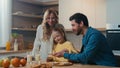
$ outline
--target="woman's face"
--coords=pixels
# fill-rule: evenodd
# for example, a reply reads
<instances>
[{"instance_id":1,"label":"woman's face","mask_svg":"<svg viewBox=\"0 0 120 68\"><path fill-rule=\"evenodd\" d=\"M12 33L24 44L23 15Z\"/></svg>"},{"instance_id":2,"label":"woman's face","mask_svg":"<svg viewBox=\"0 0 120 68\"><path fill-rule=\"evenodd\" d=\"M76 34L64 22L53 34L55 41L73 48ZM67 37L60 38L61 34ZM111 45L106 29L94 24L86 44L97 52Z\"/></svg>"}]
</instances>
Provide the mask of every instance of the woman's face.
<instances>
[{"instance_id":1,"label":"woman's face","mask_svg":"<svg viewBox=\"0 0 120 68\"><path fill-rule=\"evenodd\" d=\"M54 26L56 24L57 20L57 19L53 13L52 13L48 15L46 20L49 25L50 26Z\"/></svg>"},{"instance_id":2,"label":"woman's face","mask_svg":"<svg viewBox=\"0 0 120 68\"><path fill-rule=\"evenodd\" d=\"M52 35L55 42L58 43L63 43L64 42L64 38L62 34L61 34L57 31L56 31L51 32L54 33Z\"/></svg>"}]
</instances>

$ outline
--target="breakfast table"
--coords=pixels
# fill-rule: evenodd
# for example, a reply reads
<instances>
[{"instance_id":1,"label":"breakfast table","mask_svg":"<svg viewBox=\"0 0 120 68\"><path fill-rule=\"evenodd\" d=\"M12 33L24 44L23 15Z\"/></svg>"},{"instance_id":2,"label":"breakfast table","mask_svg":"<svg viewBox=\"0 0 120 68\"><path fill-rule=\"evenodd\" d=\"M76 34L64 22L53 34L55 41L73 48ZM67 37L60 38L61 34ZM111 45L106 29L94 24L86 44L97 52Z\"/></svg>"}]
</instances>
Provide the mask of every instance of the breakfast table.
<instances>
[{"instance_id":1,"label":"breakfast table","mask_svg":"<svg viewBox=\"0 0 120 68\"><path fill-rule=\"evenodd\" d=\"M76 63L78 64L73 64L69 66L70 65L66 66L54 66L53 64L52 68L120 68L120 67L113 67L105 66L93 65L86 65L80 64ZM21 67L15 67L18 68L38 68L40 67L35 67L31 66L35 64L34 63L30 64L25 65L27 66ZM9 67L12 68L14 67Z\"/></svg>"},{"instance_id":2,"label":"breakfast table","mask_svg":"<svg viewBox=\"0 0 120 68\"><path fill-rule=\"evenodd\" d=\"M93 65L85 65L78 63L74 63L71 65L67 65L65 66L63 65L64 66L60 65L62 66L58 65L60 66L53 65L52 68L120 68L120 67L111 67L107 66ZM28 64L27 62L26 66L14 67L17 68L35 68L33 66L37 63L34 61L32 61L32 64ZM0 51L0 57L2 57L3 56L4 58L4 54L6 57L6 53L7 55L12 53L13 54L15 53L11 51L8 52L4 51ZM17 51L19 52L14 52L16 53L21 53L26 51ZM13 68L13 66L11 64L9 68ZM0 68L4 68L2 67L0 67ZM20 55L21 55L22 54L20 54ZM12 56L11 55L11 57L12 57ZM13 57L14 57L14 56L13 55Z\"/></svg>"},{"instance_id":3,"label":"breakfast table","mask_svg":"<svg viewBox=\"0 0 120 68\"><path fill-rule=\"evenodd\" d=\"M74 64L70 66L58 66L60 67L56 66L53 66L53 68L116 68L118 67L113 67L105 66L93 65L86 65L78 64Z\"/></svg>"}]
</instances>

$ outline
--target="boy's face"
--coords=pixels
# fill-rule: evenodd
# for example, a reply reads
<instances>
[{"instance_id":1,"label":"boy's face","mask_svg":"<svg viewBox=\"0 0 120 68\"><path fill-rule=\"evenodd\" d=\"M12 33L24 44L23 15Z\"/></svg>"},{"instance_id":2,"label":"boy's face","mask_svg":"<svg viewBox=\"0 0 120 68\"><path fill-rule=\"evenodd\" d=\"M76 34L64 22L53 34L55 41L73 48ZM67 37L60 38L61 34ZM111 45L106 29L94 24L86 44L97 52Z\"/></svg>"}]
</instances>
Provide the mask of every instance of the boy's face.
<instances>
[{"instance_id":1,"label":"boy's face","mask_svg":"<svg viewBox=\"0 0 120 68\"><path fill-rule=\"evenodd\" d=\"M64 40L63 35L62 35L57 31L53 31L52 34L53 38L56 43L62 43Z\"/></svg>"}]
</instances>

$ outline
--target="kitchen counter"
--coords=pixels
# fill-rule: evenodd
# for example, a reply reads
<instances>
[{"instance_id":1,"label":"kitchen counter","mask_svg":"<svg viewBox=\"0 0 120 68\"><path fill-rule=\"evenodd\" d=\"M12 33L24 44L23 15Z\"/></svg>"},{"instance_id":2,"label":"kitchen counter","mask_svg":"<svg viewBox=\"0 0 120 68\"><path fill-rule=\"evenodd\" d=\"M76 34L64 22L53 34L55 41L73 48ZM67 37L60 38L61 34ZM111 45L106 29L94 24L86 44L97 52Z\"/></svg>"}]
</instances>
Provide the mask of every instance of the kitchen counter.
<instances>
[{"instance_id":1,"label":"kitchen counter","mask_svg":"<svg viewBox=\"0 0 120 68\"><path fill-rule=\"evenodd\" d=\"M61 67L55 66L52 68L114 68L112 67L104 66L92 65L86 65L78 64L74 64L71 66L63 66ZM116 68L118 67L113 67Z\"/></svg>"},{"instance_id":2,"label":"kitchen counter","mask_svg":"<svg viewBox=\"0 0 120 68\"><path fill-rule=\"evenodd\" d=\"M74 64L70 66L54 66L51 68L119 68L117 67L113 67L105 66L93 65L86 65L78 64ZM33 68L32 64L33 65L35 64L33 63L31 64L27 64L26 66L22 67L16 67L19 68ZM12 66L9 68L14 68Z\"/></svg>"}]
</instances>

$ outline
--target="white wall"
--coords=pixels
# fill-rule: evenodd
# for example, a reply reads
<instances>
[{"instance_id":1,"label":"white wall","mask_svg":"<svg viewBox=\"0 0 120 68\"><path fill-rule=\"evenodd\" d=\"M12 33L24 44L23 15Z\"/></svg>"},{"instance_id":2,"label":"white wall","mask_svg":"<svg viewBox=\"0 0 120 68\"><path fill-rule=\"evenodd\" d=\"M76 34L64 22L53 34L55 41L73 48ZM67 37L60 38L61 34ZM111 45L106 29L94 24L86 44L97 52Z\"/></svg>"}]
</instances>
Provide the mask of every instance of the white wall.
<instances>
[{"instance_id":1,"label":"white wall","mask_svg":"<svg viewBox=\"0 0 120 68\"><path fill-rule=\"evenodd\" d=\"M0 0L0 10L1 8L0 13L0 47L4 47L3 46L5 47L5 44L9 39L11 32L11 6L12 0Z\"/></svg>"},{"instance_id":2,"label":"white wall","mask_svg":"<svg viewBox=\"0 0 120 68\"><path fill-rule=\"evenodd\" d=\"M82 4L83 3L79 2L83 0L59 0L59 22L63 24L67 30L68 29L72 27L71 26L69 22L69 17L76 12L82 12L81 7L82 9ZM74 5L71 3L76 3ZM80 9L79 10L79 8L80 8Z\"/></svg>"},{"instance_id":3,"label":"white wall","mask_svg":"<svg viewBox=\"0 0 120 68\"><path fill-rule=\"evenodd\" d=\"M66 29L71 29L71 26L69 22L69 17L75 13L79 12L85 14L88 18L90 26L92 26L96 28L105 28L106 20L106 0L59 0L59 22L63 24L64 25Z\"/></svg>"},{"instance_id":4,"label":"white wall","mask_svg":"<svg viewBox=\"0 0 120 68\"><path fill-rule=\"evenodd\" d=\"M106 8L106 0L96 0L96 5L95 10L96 8L95 13L96 11L95 15L96 13L95 18L96 19L94 27L99 28L106 28L107 17L106 19L107 16L105 15L107 14L106 11L107 11Z\"/></svg>"},{"instance_id":5,"label":"white wall","mask_svg":"<svg viewBox=\"0 0 120 68\"><path fill-rule=\"evenodd\" d=\"M0 41L0 45L2 42L2 34L0 34ZM0 10L0 24L1 26L1 18L2 18L1 14L2 14ZM0 33L2 32L2 27L0 27ZM0 9L1 9L1 3L0 5Z\"/></svg>"},{"instance_id":6,"label":"white wall","mask_svg":"<svg viewBox=\"0 0 120 68\"><path fill-rule=\"evenodd\" d=\"M107 0L107 24L119 24L120 26L120 0Z\"/></svg>"}]
</instances>

